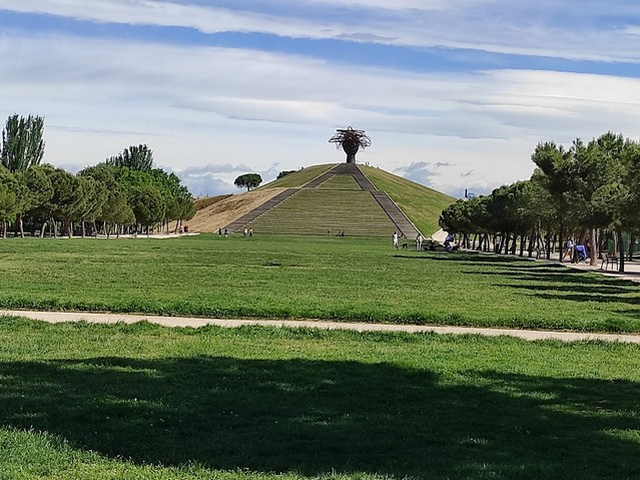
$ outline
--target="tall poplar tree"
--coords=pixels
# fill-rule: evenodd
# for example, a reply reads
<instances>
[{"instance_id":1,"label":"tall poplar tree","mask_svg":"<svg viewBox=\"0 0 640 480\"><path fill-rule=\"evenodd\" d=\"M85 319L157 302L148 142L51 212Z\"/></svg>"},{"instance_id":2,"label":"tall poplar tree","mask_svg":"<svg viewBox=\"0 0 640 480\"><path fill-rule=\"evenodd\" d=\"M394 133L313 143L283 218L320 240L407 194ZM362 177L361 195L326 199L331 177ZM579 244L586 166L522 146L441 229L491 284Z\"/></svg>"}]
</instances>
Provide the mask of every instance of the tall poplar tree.
<instances>
[{"instance_id":1,"label":"tall poplar tree","mask_svg":"<svg viewBox=\"0 0 640 480\"><path fill-rule=\"evenodd\" d=\"M0 155L0 163L12 173L21 172L32 166L39 165L43 157L45 144L43 137L44 120L43 117L29 115L25 118L16 114L8 117L7 121L2 133L2 143Z\"/></svg>"}]
</instances>

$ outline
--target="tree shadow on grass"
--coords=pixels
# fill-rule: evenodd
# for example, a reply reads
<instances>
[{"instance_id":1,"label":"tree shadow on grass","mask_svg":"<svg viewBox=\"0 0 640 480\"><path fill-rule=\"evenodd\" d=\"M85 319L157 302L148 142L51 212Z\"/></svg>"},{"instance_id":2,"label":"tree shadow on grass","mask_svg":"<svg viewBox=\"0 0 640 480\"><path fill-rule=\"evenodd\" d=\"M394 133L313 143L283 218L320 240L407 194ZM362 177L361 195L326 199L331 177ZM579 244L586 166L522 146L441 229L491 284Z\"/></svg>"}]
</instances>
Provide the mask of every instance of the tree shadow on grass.
<instances>
[{"instance_id":1,"label":"tree shadow on grass","mask_svg":"<svg viewBox=\"0 0 640 480\"><path fill-rule=\"evenodd\" d=\"M415 255L397 253L393 257L415 260L425 260L451 262L463 263L467 263L471 265L478 265L483 264L488 265L521 264L524 262L531 262L531 259L518 257L490 256L472 252L419 252Z\"/></svg>"},{"instance_id":2,"label":"tree shadow on grass","mask_svg":"<svg viewBox=\"0 0 640 480\"><path fill-rule=\"evenodd\" d=\"M637 288L635 291L630 288L624 288L613 285L604 284L588 285L582 285L578 288L574 285L559 284L549 282L532 285L519 283L509 284L499 284L496 286L511 288L521 290L531 290L537 292L547 291L554 292L572 292L597 296L606 296L623 294L638 293Z\"/></svg>"},{"instance_id":3,"label":"tree shadow on grass","mask_svg":"<svg viewBox=\"0 0 640 480\"><path fill-rule=\"evenodd\" d=\"M124 358L99 358L37 362L7 362L0 364L0 422L6 427L33 428L61 436L77 448L90 449L111 458L124 458L134 462L180 466L192 461L213 469L247 469L260 472L296 471L308 475L363 472L421 478L549 478L612 479L640 477L637 443L610 435L607 431L640 430L637 400L640 390L637 383L576 379L559 379L490 372L465 372L455 384L444 382L433 372L400 368L387 364L293 360L249 360L221 357L199 357L144 360Z\"/></svg>"}]
</instances>

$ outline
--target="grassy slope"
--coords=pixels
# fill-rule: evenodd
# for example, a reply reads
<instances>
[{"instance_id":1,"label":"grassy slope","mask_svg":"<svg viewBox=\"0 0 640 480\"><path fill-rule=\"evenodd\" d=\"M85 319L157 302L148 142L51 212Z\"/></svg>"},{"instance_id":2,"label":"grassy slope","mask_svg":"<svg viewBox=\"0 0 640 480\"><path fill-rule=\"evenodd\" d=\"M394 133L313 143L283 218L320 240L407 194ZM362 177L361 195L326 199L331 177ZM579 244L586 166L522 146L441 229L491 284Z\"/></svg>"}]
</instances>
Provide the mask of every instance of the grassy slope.
<instances>
[{"instance_id":1,"label":"grassy slope","mask_svg":"<svg viewBox=\"0 0 640 480\"><path fill-rule=\"evenodd\" d=\"M442 210L456 200L447 195L411 181L374 167L358 166L361 170L379 190L386 191L422 233L428 236L434 233L439 229L438 220Z\"/></svg>"},{"instance_id":2,"label":"grassy slope","mask_svg":"<svg viewBox=\"0 0 640 480\"><path fill-rule=\"evenodd\" d=\"M260 187L260 189L277 187L290 188L295 188L300 187L312 180L314 178L318 176L335 166L335 164L322 164L320 165L315 165L307 167L287 175L281 179L277 179Z\"/></svg>"},{"instance_id":3,"label":"grassy slope","mask_svg":"<svg viewBox=\"0 0 640 480\"><path fill-rule=\"evenodd\" d=\"M208 207L214 204L222 201L232 196L226 193L225 195L221 195L210 197L205 197L194 200L196 210L200 210Z\"/></svg>"},{"instance_id":4,"label":"grassy slope","mask_svg":"<svg viewBox=\"0 0 640 480\"><path fill-rule=\"evenodd\" d=\"M349 236L355 235L370 237L385 237L395 229L394 225L375 199L368 192L362 191L352 177L333 176L325 183L330 183L333 189L302 189L284 202L261 216L251 224L256 232L308 235L326 235L331 232L335 235L342 230ZM337 179L347 179L346 183ZM356 192L353 187L359 187Z\"/></svg>"},{"instance_id":5,"label":"grassy slope","mask_svg":"<svg viewBox=\"0 0 640 480\"><path fill-rule=\"evenodd\" d=\"M640 331L640 293L635 284L550 264L478 254L452 254L392 250L388 239L265 236L258 233L251 239L236 236L226 239L213 235L167 240L126 239L106 241L94 240L11 239L0 241L0 307L16 308L132 311L176 315L321 318L378 322L423 323L607 331Z\"/></svg>"},{"instance_id":6,"label":"grassy slope","mask_svg":"<svg viewBox=\"0 0 640 480\"><path fill-rule=\"evenodd\" d=\"M18 480L82 478L87 480L136 479L180 480L337 479L541 479L615 480L640 477L637 455L640 427L637 399L640 391L640 348L632 345L589 343L524 342L512 339L250 328L236 329L171 330L153 326L52 325L0 318L0 477Z\"/></svg>"}]
</instances>

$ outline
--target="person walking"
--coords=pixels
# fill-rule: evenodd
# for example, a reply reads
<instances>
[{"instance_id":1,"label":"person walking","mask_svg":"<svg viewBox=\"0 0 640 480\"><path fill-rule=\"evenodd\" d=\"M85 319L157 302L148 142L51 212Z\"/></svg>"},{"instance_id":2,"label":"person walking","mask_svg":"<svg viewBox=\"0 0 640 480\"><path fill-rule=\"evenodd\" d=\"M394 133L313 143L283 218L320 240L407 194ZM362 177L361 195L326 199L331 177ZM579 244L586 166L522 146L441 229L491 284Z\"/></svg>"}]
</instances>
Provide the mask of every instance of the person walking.
<instances>
[{"instance_id":1,"label":"person walking","mask_svg":"<svg viewBox=\"0 0 640 480\"><path fill-rule=\"evenodd\" d=\"M566 242L564 246L564 252L562 257L560 261L562 262L567 255L572 262L573 260L573 253L574 245L571 237L569 237Z\"/></svg>"},{"instance_id":2,"label":"person walking","mask_svg":"<svg viewBox=\"0 0 640 480\"><path fill-rule=\"evenodd\" d=\"M397 231L394 231L392 237L392 241L393 247L394 249L398 249L398 236Z\"/></svg>"}]
</instances>

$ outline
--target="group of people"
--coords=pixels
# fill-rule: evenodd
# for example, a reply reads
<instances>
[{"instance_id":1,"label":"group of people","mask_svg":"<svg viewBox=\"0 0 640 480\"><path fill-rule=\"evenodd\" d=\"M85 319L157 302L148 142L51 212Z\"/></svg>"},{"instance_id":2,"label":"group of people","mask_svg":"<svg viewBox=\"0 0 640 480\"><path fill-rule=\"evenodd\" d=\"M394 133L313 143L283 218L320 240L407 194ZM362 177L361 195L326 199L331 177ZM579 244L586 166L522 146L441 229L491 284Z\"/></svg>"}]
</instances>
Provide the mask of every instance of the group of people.
<instances>
[{"instance_id":1,"label":"group of people","mask_svg":"<svg viewBox=\"0 0 640 480\"><path fill-rule=\"evenodd\" d=\"M591 247L590 240L588 237L585 239L584 244L574 244L574 243L571 237L565 242L563 255L560 261L563 262L568 255L572 263L577 263L585 260L590 257L590 251Z\"/></svg>"},{"instance_id":2,"label":"group of people","mask_svg":"<svg viewBox=\"0 0 640 480\"><path fill-rule=\"evenodd\" d=\"M395 250L400 248L399 242L400 238L405 238L404 234L399 235L397 231L394 231L392 237L392 245ZM416 239L416 250L421 251L424 247L424 237L418 232ZM429 242L428 246L430 250L432 250L431 246L435 243L431 238L427 241ZM407 247L406 243L403 243L403 248Z\"/></svg>"},{"instance_id":3,"label":"group of people","mask_svg":"<svg viewBox=\"0 0 640 480\"><path fill-rule=\"evenodd\" d=\"M252 227L248 227L250 228L244 227L243 232L243 236L246 237L252 237L254 233ZM228 238L229 234L228 228L221 229L223 228L219 227L218 230L218 234L219 236L223 236L223 234L225 238Z\"/></svg>"}]
</instances>

